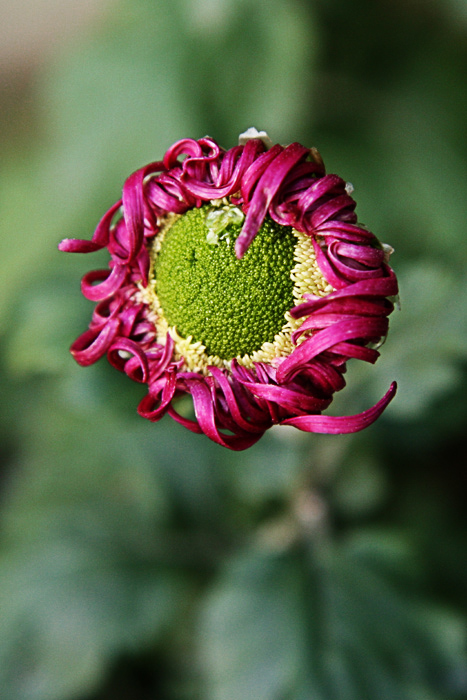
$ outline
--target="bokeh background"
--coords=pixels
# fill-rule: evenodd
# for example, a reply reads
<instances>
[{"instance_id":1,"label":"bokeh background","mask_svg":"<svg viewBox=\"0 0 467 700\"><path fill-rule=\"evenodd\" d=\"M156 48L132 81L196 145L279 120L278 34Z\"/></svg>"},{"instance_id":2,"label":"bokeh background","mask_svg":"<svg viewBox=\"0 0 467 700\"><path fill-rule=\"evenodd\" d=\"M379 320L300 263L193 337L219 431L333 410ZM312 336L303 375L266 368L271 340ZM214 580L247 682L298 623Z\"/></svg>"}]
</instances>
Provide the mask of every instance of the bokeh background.
<instances>
[{"instance_id":1,"label":"bokeh background","mask_svg":"<svg viewBox=\"0 0 467 700\"><path fill-rule=\"evenodd\" d=\"M0 0L0 373L1 377L0 566L0 697L4 700L457 700L467 697L467 530L466 431L467 359L466 196L467 174L467 2L461 0L162 0ZM297 141L320 148L328 169L354 183L359 219L396 250L392 260L401 283L401 311L392 315L390 335L376 367L350 367L348 386L329 411L354 413L373 404L396 378L400 391L382 418L364 433L353 436L314 436L287 429L273 430L246 453L231 453L165 419L155 426L136 416L136 407L145 390L102 362L88 369L78 368L67 351L70 344L87 326L93 306L79 294L79 279L88 269L106 266L105 255L73 256L56 252L62 237L90 237L99 218L120 195L122 182L133 170L159 157L175 139L211 135L228 149L249 126L267 130L275 143Z\"/></svg>"}]
</instances>

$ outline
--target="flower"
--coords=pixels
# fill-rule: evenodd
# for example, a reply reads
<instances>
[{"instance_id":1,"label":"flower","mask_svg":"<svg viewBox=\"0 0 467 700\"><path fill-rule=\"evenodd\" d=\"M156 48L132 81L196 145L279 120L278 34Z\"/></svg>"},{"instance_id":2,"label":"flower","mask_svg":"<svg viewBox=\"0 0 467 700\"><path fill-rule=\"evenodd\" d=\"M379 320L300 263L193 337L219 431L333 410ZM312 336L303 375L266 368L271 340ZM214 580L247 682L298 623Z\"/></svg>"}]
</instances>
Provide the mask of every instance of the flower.
<instances>
[{"instance_id":1,"label":"flower","mask_svg":"<svg viewBox=\"0 0 467 700\"><path fill-rule=\"evenodd\" d=\"M61 251L89 253L106 247L110 254L109 269L88 272L81 281L82 294L96 303L89 329L73 343L70 350L78 364L90 365L106 354L110 363L136 381L147 384L148 392L138 406L139 415L156 422L167 414L193 432L206 434L213 441L236 451L252 446L272 424L291 425L308 432L351 433L372 424L395 395L395 382L378 404L359 414L347 417L322 415L336 392L345 386L346 361L352 358L374 363L379 355L377 347L385 338L398 282L388 263L389 246L382 246L373 234L357 222L351 186L335 175L326 173L319 151L294 143L286 146L272 145L266 133L250 129L240 136L239 145L225 151L210 137L180 140L169 148L163 159L138 170L125 181L122 198L103 216L91 240L64 239L59 246ZM190 418L179 412L176 399L191 394L194 413Z\"/></svg>"}]
</instances>

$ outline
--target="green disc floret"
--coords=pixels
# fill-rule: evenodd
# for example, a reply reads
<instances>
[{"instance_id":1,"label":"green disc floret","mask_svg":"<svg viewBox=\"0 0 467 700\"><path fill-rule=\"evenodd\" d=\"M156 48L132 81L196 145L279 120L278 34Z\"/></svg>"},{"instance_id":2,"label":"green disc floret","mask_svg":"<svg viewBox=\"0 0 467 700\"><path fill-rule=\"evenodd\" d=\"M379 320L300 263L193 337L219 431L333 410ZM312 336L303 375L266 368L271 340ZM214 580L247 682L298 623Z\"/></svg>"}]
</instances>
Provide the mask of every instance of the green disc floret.
<instances>
[{"instance_id":1,"label":"green disc floret","mask_svg":"<svg viewBox=\"0 0 467 700\"><path fill-rule=\"evenodd\" d=\"M201 341L209 354L226 360L255 352L266 342L272 342L285 323L284 314L294 306L293 283L290 272L294 266L294 254L296 239L291 227L280 226L268 216L242 259L237 259L234 250L235 242L241 230L241 223L230 224L215 246L207 240L206 216L213 208L206 206L199 209L192 209L174 222L166 232L154 265L157 297L169 326L174 326L182 337L192 336L194 342Z\"/></svg>"}]
</instances>

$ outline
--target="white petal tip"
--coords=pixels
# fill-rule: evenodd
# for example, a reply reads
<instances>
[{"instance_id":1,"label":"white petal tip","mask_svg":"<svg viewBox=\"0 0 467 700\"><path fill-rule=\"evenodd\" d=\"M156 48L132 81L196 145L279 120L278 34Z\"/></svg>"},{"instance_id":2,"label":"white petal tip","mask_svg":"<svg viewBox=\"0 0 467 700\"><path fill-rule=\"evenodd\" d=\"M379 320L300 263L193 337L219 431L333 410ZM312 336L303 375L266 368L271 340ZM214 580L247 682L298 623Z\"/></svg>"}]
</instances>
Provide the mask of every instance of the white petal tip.
<instances>
[{"instance_id":1,"label":"white petal tip","mask_svg":"<svg viewBox=\"0 0 467 700\"><path fill-rule=\"evenodd\" d=\"M260 139L267 148L271 148L273 144L266 131L259 131L254 127L249 127L246 131L239 135L239 145L245 145L249 140L256 139Z\"/></svg>"}]
</instances>

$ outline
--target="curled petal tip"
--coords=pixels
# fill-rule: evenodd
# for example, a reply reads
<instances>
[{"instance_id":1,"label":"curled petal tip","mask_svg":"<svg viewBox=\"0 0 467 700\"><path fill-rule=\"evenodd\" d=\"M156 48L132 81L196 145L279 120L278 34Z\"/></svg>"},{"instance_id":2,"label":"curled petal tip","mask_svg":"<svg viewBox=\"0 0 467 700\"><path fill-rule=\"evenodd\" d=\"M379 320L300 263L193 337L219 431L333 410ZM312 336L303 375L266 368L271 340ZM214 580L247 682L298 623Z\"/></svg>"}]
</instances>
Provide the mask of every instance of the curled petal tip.
<instances>
[{"instance_id":1,"label":"curled petal tip","mask_svg":"<svg viewBox=\"0 0 467 700\"><path fill-rule=\"evenodd\" d=\"M244 255L250 244L254 236L246 234L244 235L242 230L242 232L237 239L235 245L235 254L238 259L242 259Z\"/></svg>"},{"instance_id":2,"label":"curled petal tip","mask_svg":"<svg viewBox=\"0 0 467 700\"><path fill-rule=\"evenodd\" d=\"M397 389L397 382L392 382L388 391L374 406L358 414L350 416L330 416L318 414L303 416L299 416L281 421L285 425L291 425L303 431L308 432L330 434L346 434L358 432L369 426L376 421L395 396Z\"/></svg>"}]
</instances>

